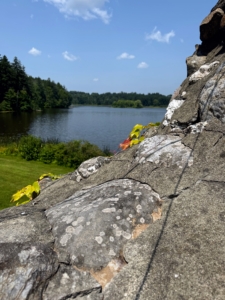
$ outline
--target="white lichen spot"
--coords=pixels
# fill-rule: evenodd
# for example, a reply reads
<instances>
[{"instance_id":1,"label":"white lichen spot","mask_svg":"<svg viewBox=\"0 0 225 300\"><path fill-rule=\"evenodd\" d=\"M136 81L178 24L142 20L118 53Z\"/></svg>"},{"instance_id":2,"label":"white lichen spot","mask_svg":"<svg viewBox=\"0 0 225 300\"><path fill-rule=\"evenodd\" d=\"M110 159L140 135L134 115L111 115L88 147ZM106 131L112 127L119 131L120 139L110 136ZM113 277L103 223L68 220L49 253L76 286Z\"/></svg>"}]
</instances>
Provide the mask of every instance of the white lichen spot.
<instances>
[{"instance_id":1,"label":"white lichen spot","mask_svg":"<svg viewBox=\"0 0 225 300\"><path fill-rule=\"evenodd\" d=\"M113 249L110 249L109 254L111 256L115 256L116 254Z\"/></svg>"},{"instance_id":2,"label":"white lichen spot","mask_svg":"<svg viewBox=\"0 0 225 300\"><path fill-rule=\"evenodd\" d=\"M61 219L64 223L65 221L67 225L68 224L71 223L74 219L74 217L72 216L65 216Z\"/></svg>"},{"instance_id":3,"label":"white lichen spot","mask_svg":"<svg viewBox=\"0 0 225 300\"><path fill-rule=\"evenodd\" d=\"M106 247L106 244L102 244L102 247Z\"/></svg>"},{"instance_id":4,"label":"white lichen spot","mask_svg":"<svg viewBox=\"0 0 225 300\"><path fill-rule=\"evenodd\" d=\"M134 216L131 214L129 214L129 217L132 218Z\"/></svg>"},{"instance_id":5,"label":"white lichen spot","mask_svg":"<svg viewBox=\"0 0 225 300\"><path fill-rule=\"evenodd\" d=\"M122 231L120 230L116 230L116 234L114 234L118 237L120 237L122 235Z\"/></svg>"},{"instance_id":6,"label":"white lichen spot","mask_svg":"<svg viewBox=\"0 0 225 300\"><path fill-rule=\"evenodd\" d=\"M143 194L140 192L134 192L134 195L137 196L139 196Z\"/></svg>"},{"instance_id":7,"label":"white lichen spot","mask_svg":"<svg viewBox=\"0 0 225 300\"><path fill-rule=\"evenodd\" d=\"M99 245L100 244L103 242L103 238L101 236L97 236L96 238L95 236L95 239Z\"/></svg>"},{"instance_id":8,"label":"white lichen spot","mask_svg":"<svg viewBox=\"0 0 225 300\"><path fill-rule=\"evenodd\" d=\"M128 216L127 221L130 221L130 218Z\"/></svg>"},{"instance_id":9,"label":"white lichen spot","mask_svg":"<svg viewBox=\"0 0 225 300\"><path fill-rule=\"evenodd\" d=\"M69 233L66 234L63 236L62 237L60 240L60 244L63 246L66 246L67 243L72 236L72 234L67 234Z\"/></svg>"},{"instance_id":10,"label":"white lichen spot","mask_svg":"<svg viewBox=\"0 0 225 300\"><path fill-rule=\"evenodd\" d=\"M174 277L177 278L179 277L179 274L174 274Z\"/></svg>"},{"instance_id":11,"label":"white lichen spot","mask_svg":"<svg viewBox=\"0 0 225 300\"><path fill-rule=\"evenodd\" d=\"M140 213L142 209L142 206L141 205L137 205L136 207L137 213Z\"/></svg>"},{"instance_id":12,"label":"white lichen spot","mask_svg":"<svg viewBox=\"0 0 225 300\"><path fill-rule=\"evenodd\" d=\"M118 216L116 218L117 220L121 220L119 219L122 217Z\"/></svg>"},{"instance_id":13,"label":"white lichen spot","mask_svg":"<svg viewBox=\"0 0 225 300\"><path fill-rule=\"evenodd\" d=\"M70 278L68 274L67 273L63 273L62 277L65 279L69 279Z\"/></svg>"},{"instance_id":14,"label":"white lichen spot","mask_svg":"<svg viewBox=\"0 0 225 300\"><path fill-rule=\"evenodd\" d=\"M66 229L66 232L69 233L73 234L74 232L74 227L70 226L69 225Z\"/></svg>"},{"instance_id":15,"label":"white lichen spot","mask_svg":"<svg viewBox=\"0 0 225 300\"><path fill-rule=\"evenodd\" d=\"M105 236L105 232L100 232L100 236Z\"/></svg>"},{"instance_id":16,"label":"white lichen spot","mask_svg":"<svg viewBox=\"0 0 225 300\"><path fill-rule=\"evenodd\" d=\"M125 239L131 239L132 235L130 233L124 231L123 230L122 235Z\"/></svg>"},{"instance_id":17,"label":"white lichen spot","mask_svg":"<svg viewBox=\"0 0 225 300\"><path fill-rule=\"evenodd\" d=\"M37 247L32 246L34 247L30 247L32 248L28 250L22 250L18 255L19 259L21 264L27 263L27 259L32 256L38 256L38 252L36 248Z\"/></svg>"},{"instance_id":18,"label":"white lichen spot","mask_svg":"<svg viewBox=\"0 0 225 300\"><path fill-rule=\"evenodd\" d=\"M145 162L145 157L142 157L139 161L140 164Z\"/></svg>"},{"instance_id":19,"label":"white lichen spot","mask_svg":"<svg viewBox=\"0 0 225 300\"><path fill-rule=\"evenodd\" d=\"M144 187L145 189L149 191L153 190L152 189L150 186L145 184ZM143 187L139 187L142 188L143 188Z\"/></svg>"},{"instance_id":20,"label":"white lichen spot","mask_svg":"<svg viewBox=\"0 0 225 300\"><path fill-rule=\"evenodd\" d=\"M214 68L218 66L220 62L218 61L216 61L210 64L205 64L200 67L199 70L198 70L190 76L189 81L191 83L193 83L203 78L208 75L209 75L209 74Z\"/></svg>"},{"instance_id":21,"label":"white lichen spot","mask_svg":"<svg viewBox=\"0 0 225 300\"><path fill-rule=\"evenodd\" d=\"M79 235L82 230L83 230L83 226L81 225L80 225L74 229L74 233L75 235Z\"/></svg>"},{"instance_id":22,"label":"white lichen spot","mask_svg":"<svg viewBox=\"0 0 225 300\"><path fill-rule=\"evenodd\" d=\"M87 221L89 222L86 222L86 225L89 226L91 222Z\"/></svg>"},{"instance_id":23,"label":"white lichen spot","mask_svg":"<svg viewBox=\"0 0 225 300\"><path fill-rule=\"evenodd\" d=\"M179 100L173 99L169 104L167 108L167 111L165 115L165 120L163 121L163 125L166 126L168 126L173 115L176 109L178 109L184 102L184 100Z\"/></svg>"},{"instance_id":24,"label":"white lichen spot","mask_svg":"<svg viewBox=\"0 0 225 300\"><path fill-rule=\"evenodd\" d=\"M116 210L113 206L112 208L106 208L101 211L104 213L109 213L116 212Z\"/></svg>"},{"instance_id":25,"label":"white lichen spot","mask_svg":"<svg viewBox=\"0 0 225 300\"><path fill-rule=\"evenodd\" d=\"M118 228L117 224L114 224L112 225L114 229Z\"/></svg>"},{"instance_id":26,"label":"white lichen spot","mask_svg":"<svg viewBox=\"0 0 225 300\"><path fill-rule=\"evenodd\" d=\"M140 218L140 223L144 224L145 223L145 219L144 218Z\"/></svg>"},{"instance_id":27,"label":"white lichen spot","mask_svg":"<svg viewBox=\"0 0 225 300\"><path fill-rule=\"evenodd\" d=\"M72 222L72 225L75 226L76 226L80 223L84 221L84 217L78 217L76 221Z\"/></svg>"},{"instance_id":28,"label":"white lichen spot","mask_svg":"<svg viewBox=\"0 0 225 300\"><path fill-rule=\"evenodd\" d=\"M181 96L184 101L185 99L185 97L187 93L185 90L184 92L182 92Z\"/></svg>"},{"instance_id":29,"label":"white lichen spot","mask_svg":"<svg viewBox=\"0 0 225 300\"><path fill-rule=\"evenodd\" d=\"M108 198L104 200L109 202L111 201L116 202L120 201L119 200L119 199L117 196L116 198L114 197L110 198Z\"/></svg>"},{"instance_id":30,"label":"white lichen spot","mask_svg":"<svg viewBox=\"0 0 225 300\"><path fill-rule=\"evenodd\" d=\"M114 241L114 237L110 236L109 240L111 241L109 242L113 242Z\"/></svg>"},{"instance_id":31,"label":"white lichen spot","mask_svg":"<svg viewBox=\"0 0 225 300\"><path fill-rule=\"evenodd\" d=\"M132 191L125 191L124 194L126 196L132 193L130 192Z\"/></svg>"},{"instance_id":32,"label":"white lichen spot","mask_svg":"<svg viewBox=\"0 0 225 300\"><path fill-rule=\"evenodd\" d=\"M71 259L72 257L72 261L76 261L77 257L74 255L72 255Z\"/></svg>"}]
</instances>

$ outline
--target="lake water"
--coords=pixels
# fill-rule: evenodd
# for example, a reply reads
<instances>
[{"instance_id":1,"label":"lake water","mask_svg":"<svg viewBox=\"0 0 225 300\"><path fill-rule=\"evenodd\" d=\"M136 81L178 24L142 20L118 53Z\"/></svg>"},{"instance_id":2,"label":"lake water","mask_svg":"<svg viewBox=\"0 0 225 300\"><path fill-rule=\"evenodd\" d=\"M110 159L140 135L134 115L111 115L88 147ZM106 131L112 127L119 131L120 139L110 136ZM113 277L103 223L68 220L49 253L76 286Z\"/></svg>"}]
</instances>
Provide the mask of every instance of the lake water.
<instances>
[{"instance_id":1,"label":"lake water","mask_svg":"<svg viewBox=\"0 0 225 300\"><path fill-rule=\"evenodd\" d=\"M117 150L119 143L126 139L133 126L139 123L145 125L151 122L161 122L166 112L166 108L144 108L140 109L128 108L118 108L95 106L78 106L68 109L62 109L52 110L45 112L39 112L15 114L8 113L0 114L0 139L9 138L9 137L14 138L28 133L44 139L57 139L65 142L76 139L79 140L85 140L97 145L101 148L107 147L112 151Z\"/></svg>"}]
</instances>

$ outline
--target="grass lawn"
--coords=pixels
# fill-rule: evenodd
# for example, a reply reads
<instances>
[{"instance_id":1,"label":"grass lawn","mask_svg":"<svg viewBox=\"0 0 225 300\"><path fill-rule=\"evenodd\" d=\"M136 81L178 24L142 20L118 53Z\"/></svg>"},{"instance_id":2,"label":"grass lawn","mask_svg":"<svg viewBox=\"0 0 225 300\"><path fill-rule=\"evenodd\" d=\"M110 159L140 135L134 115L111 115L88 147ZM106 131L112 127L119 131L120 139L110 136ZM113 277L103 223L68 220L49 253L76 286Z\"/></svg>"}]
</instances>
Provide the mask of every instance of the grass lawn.
<instances>
[{"instance_id":1,"label":"grass lawn","mask_svg":"<svg viewBox=\"0 0 225 300\"><path fill-rule=\"evenodd\" d=\"M65 174L69 172L73 171L73 169L66 167L56 165L52 164L45 164L41 162L33 161L27 161L19 157L15 156L7 156L0 154L0 209L3 209L7 207L15 205L14 203L10 202L11 196L19 190L27 185L31 184L39 178L43 174L48 173L52 173L56 175Z\"/></svg>"}]
</instances>

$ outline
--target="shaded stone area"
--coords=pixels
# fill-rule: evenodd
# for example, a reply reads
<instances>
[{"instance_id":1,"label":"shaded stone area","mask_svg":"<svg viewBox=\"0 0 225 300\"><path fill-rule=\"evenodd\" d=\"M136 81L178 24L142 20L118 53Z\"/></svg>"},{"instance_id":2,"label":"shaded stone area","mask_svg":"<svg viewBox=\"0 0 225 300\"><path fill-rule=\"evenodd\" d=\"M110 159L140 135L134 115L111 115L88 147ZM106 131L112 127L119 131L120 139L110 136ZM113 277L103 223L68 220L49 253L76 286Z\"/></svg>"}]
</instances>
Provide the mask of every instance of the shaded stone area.
<instances>
[{"instance_id":1,"label":"shaded stone area","mask_svg":"<svg viewBox=\"0 0 225 300\"><path fill-rule=\"evenodd\" d=\"M39 196L29 203L23 206L9 208L0 212L0 300L59 300L72 299L95 300L149 300L188 300L192 299L205 300L221 300L225 299L225 162L225 98L224 94L225 68L224 32L225 24L225 0L220 0L200 25L202 44L196 46L194 54L187 59L187 72L188 76L173 94L164 119L159 127L148 130L142 143L108 158L99 157L86 161L75 171L56 181L43 183L43 187Z\"/></svg>"},{"instance_id":2,"label":"shaded stone area","mask_svg":"<svg viewBox=\"0 0 225 300\"><path fill-rule=\"evenodd\" d=\"M62 299L73 299L78 297L89 296L93 291L99 294L102 288L91 276L88 272L82 272L70 266L66 266L61 264L56 275L50 280L46 289L43 294L43 300Z\"/></svg>"},{"instance_id":3,"label":"shaded stone area","mask_svg":"<svg viewBox=\"0 0 225 300\"><path fill-rule=\"evenodd\" d=\"M0 249L1 247L0 264L0 274L1 290L0 299L40 299L42 296L42 292L49 278L55 274L58 266L56 253L49 246L42 244L33 242L27 243L4 243L1 239Z\"/></svg>"}]
</instances>

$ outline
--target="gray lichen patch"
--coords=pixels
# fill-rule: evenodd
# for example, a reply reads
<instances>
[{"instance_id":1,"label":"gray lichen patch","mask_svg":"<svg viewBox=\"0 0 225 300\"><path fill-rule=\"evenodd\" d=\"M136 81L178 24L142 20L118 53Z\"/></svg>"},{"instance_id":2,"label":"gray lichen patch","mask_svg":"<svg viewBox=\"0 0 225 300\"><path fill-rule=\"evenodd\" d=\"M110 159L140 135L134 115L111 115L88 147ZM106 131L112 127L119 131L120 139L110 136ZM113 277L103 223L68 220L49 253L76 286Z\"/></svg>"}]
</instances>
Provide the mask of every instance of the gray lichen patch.
<instances>
[{"instance_id":1,"label":"gray lichen patch","mask_svg":"<svg viewBox=\"0 0 225 300\"><path fill-rule=\"evenodd\" d=\"M107 157L103 157L99 156L99 157L92 158L83 162L78 168L77 170L76 170L72 173L70 178L79 182L83 179L87 178L98 171L98 169L104 165L105 164L110 162L111 160L111 159Z\"/></svg>"},{"instance_id":2,"label":"gray lichen patch","mask_svg":"<svg viewBox=\"0 0 225 300\"><path fill-rule=\"evenodd\" d=\"M158 135L151 138L145 139L139 146L137 153L136 161L140 163L145 163L146 161L151 162L157 164L162 164L168 166L175 165L179 167L179 168L183 168L187 163L190 167L193 163L193 158L191 155L191 149L185 146L181 143L181 139L177 136L167 135Z\"/></svg>"},{"instance_id":3,"label":"gray lichen patch","mask_svg":"<svg viewBox=\"0 0 225 300\"><path fill-rule=\"evenodd\" d=\"M214 61L216 62L213 62L209 64L205 64L200 67L198 71L197 71L193 74L190 76L189 81L190 83L194 83L199 80L203 78L208 75L210 75L208 74L214 70L212 69L214 69L218 66L220 62L218 61Z\"/></svg>"},{"instance_id":4,"label":"gray lichen patch","mask_svg":"<svg viewBox=\"0 0 225 300\"><path fill-rule=\"evenodd\" d=\"M40 243L36 244L35 243L31 244L6 243L1 245L0 268L0 300L9 299L19 299L24 300L29 298L30 292L35 291L42 290L44 282L56 272L58 266L56 254L52 250L51 248Z\"/></svg>"},{"instance_id":5,"label":"gray lichen patch","mask_svg":"<svg viewBox=\"0 0 225 300\"><path fill-rule=\"evenodd\" d=\"M64 299L68 299L69 295L73 296L73 300L81 291L88 293L92 290L97 290L101 291L101 287L97 281L91 276L89 272L81 271L76 269L71 266L66 266L60 265L59 269L55 276L50 280L46 289L43 295L43 300L50 300L54 299L57 300Z\"/></svg>"},{"instance_id":6,"label":"gray lichen patch","mask_svg":"<svg viewBox=\"0 0 225 300\"><path fill-rule=\"evenodd\" d=\"M225 123L225 77L224 73L225 69L225 63L223 63L218 69L214 76L211 77L206 83L200 95L200 109L201 119L202 121L206 121L210 120L214 117L218 119L223 123Z\"/></svg>"},{"instance_id":7,"label":"gray lichen patch","mask_svg":"<svg viewBox=\"0 0 225 300\"><path fill-rule=\"evenodd\" d=\"M63 202L47 210L46 213L47 218L52 226L52 231L55 238L55 247L60 259L66 253L69 255L71 263L79 268L100 270L108 264L113 259L119 257L124 244L131 239L134 230L138 224L142 225L152 223L153 219L152 214L157 207L157 204L160 200L160 196L152 190L150 186L143 184L134 180L124 179L108 182L97 187L92 188L85 192L78 192Z\"/></svg>"},{"instance_id":8,"label":"gray lichen patch","mask_svg":"<svg viewBox=\"0 0 225 300\"><path fill-rule=\"evenodd\" d=\"M34 239L37 241L42 242L54 240L50 230L51 228L43 212L37 212L33 214L21 214L18 218L13 218L5 219L0 222L0 244L5 243L23 243L31 241Z\"/></svg>"}]
</instances>

